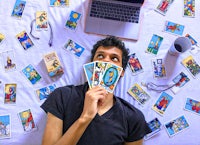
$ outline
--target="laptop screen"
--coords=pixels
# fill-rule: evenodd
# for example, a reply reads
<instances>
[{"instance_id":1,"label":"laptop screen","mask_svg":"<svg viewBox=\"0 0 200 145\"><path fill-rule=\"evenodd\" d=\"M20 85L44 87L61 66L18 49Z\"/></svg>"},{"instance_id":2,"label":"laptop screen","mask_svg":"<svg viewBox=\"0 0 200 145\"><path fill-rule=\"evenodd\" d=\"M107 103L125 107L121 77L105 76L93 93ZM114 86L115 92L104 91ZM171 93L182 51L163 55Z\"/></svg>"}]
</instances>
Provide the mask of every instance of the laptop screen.
<instances>
[{"instance_id":1,"label":"laptop screen","mask_svg":"<svg viewBox=\"0 0 200 145\"><path fill-rule=\"evenodd\" d=\"M133 3L143 3L145 1L143 0L115 0L118 1L126 2Z\"/></svg>"}]
</instances>

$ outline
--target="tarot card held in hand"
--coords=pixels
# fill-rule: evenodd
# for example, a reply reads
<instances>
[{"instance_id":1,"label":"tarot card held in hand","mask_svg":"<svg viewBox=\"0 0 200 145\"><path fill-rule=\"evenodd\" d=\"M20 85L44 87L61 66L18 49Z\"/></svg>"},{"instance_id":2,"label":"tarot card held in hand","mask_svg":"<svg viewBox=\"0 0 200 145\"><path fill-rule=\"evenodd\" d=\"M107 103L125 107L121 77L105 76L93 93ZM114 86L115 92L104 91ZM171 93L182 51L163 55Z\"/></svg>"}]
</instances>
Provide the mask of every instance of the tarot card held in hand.
<instances>
[{"instance_id":1,"label":"tarot card held in hand","mask_svg":"<svg viewBox=\"0 0 200 145\"><path fill-rule=\"evenodd\" d=\"M3 65L4 69L6 72L14 70L16 70L16 62L14 52L13 50L8 50L10 51L2 52Z\"/></svg>"},{"instance_id":2,"label":"tarot card held in hand","mask_svg":"<svg viewBox=\"0 0 200 145\"><path fill-rule=\"evenodd\" d=\"M2 44L5 39L5 37L1 32L0 34L0 44Z\"/></svg>"},{"instance_id":3,"label":"tarot card held in hand","mask_svg":"<svg viewBox=\"0 0 200 145\"><path fill-rule=\"evenodd\" d=\"M13 84L15 83L11 84L5 84L4 93L5 93L4 104L16 104L16 94L17 84Z\"/></svg>"},{"instance_id":4,"label":"tarot card held in hand","mask_svg":"<svg viewBox=\"0 0 200 145\"><path fill-rule=\"evenodd\" d=\"M25 133L31 132L38 129L37 128L37 127L34 121L33 116L30 109L23 111L18 113L19 118L22 126Z\"/></svg>"},{"instance_id":5,"label":"tarot card held in hand","mask_svg":"<svg viewBox=\"0 0 200 145\"><path fill-rule=\"evenodd\" d=\"M156 7L155 11L156 11L163 15L167 15L166 14L169 8L173 2L175 0L161 0L158 6Z\"/></svg>"},{"instance_id":6,"label":"tarot card held in hand","mask_svg":"<svg viewBox=\"0 0 200 145\"><path fill-rule=\"evenodd\" d=\"M159 79L160 78L166 78L166 70L164 62L162 58L155 58L157 59L152 59L152 65L154 74L154 78L158 79L157 78Z\"/></svg>"},{"instance_id":7,"label":"tarot card held in hand","mask_svg":"<svg viewBox=\"0 0 200 145\"><path fill-rule=\"evenodd\" d=\"M188 128L189 128L189 125L184 115L180 116L164 124L164 126L170 138L171 137L175 135L178 133L179 133Z\"/></svg>"},{"instance_id":8,"label":"tarot card held in hand","mask_svg":"<svg viewBox=\"0 0 200 145\"><path fill-rule=\"evenodd\" d=\"M49 0L50 6L69 6L69 0Z\"/></svg>"},{"instance_id":9,"label":"tarot card held in hand","mask_svg":"<svg viewBox=\"0 0 200 145\"><path fill-rule=\"evenodd\" d=\"M164 31L166 32L177 35L182 36L184 29L185 26L183 25L168 21L165 22Z\"/></svg>"},{"instance_id":10,"label":"tarot card held in hand","mask_svg":"<svg viewBox=\"0 0 200 145\"><path fill-rule=\"evenodd\" d=\"M36 30L47 30L48 28L48 21L47 12L45 11L36 11Z\"/></svg>"},{"instance_id":11,"label":"tarot card held in hand","mask_svg":"<svg viewBox=\"0 0 200 145\"><path fill-rule=\"evenodd\" d=\"M190 17L195 17L195 0L184 0L184 9L183 7L184 11L183 16Z\"/></svg>"},{"instance_id":12,"label":"tarot card held in hand","mask_svg":"<svg viewBox=\"0 0 200 145\"><path fill-rule=\"evenodd\" d=\"M29 65L25 67L22 71L22 72L25 76L31 83L32 84L34 85L35 84L39 81L40 81L42 77L40 75L36 70L30 63Z\"/></svg>"},{"instance_id":13,"label":"tarot card held in hand","mask_svg":"<svg viewBox=\"0 0 200 145\"><path fill-rule=\"evenodd\" d=\"M182 62L183 66L187 69L194 78L196 78L196 77L200 72L200 67L198 63L197 63L193 57L194 56L188 56L188 57L182 60Z\"/></svg>"},{"instance_id":14,"label":"tarot card held in hand","mask_svg":"<svg viewBox=\"0 0 200 145\"><path fill-rule=\"evenodd\" d=\"M164 115L165 112L171 102L173 98L173 97L165 92L162 92L160 96L157 100L156 102L152 107L152 109L156 112L161 115Z\"/></svg>"},{"instance_id":15,"label":"tarot card held in hand","mask_svg":"<svg viewBox=\"0 0 200 145\"><path fill-rule=\"evenodd\" d=\"M128 93L137 101L142 105L146 104L147 102L150 98L150 96L139 86L141 85L138 85L137 83L135 84L130 88L129 87Z\"/></svg>"},{"instance_id":16,"label":"tarot card held in hand","mask_svg":"<svg viewBox=\"0 0 200 145\"><path fill-rule=\"evenodd\" d=\"M47 70L49 76L52 77L56 76L57 75L63 74L64 72L63 68L59 59L56 52L54 51L52 52L51 52L47 54L44 55L43 59L45 63Z\"/></svg>"},{"instance_id":17,"label":"tarot card held in hand","mask_svg":"<svg viewBox=\"0 0 200 145\"><path fill-rule=\"evenodd\" d=\"M65 28L70 28L68 29L75 30L76 29L81 16L81 14L77 12L73 11L71 11L70 15L67 21L66 20Z\"/></svg>"},{"instance_id":18,"label":"tarot card held in hand","mask_svg":"<svg viewBox=\"0 0 200 145\"><path fill-rule=\"evenodd\" d=\"M152 119L152 120L148 122L148 126L151 130L151 132L145 135L144 138L145 140L149 139L154 136L161 131L161 129L162 125L158 118L156 118Z\"/></svg>"},{"instance_id":19,"label":"tarot card held in hand","mask_svg":"<svg viewBox=\"0 0 200 145\"><path fill-rule=\"evenodd\" d=\"M77 43L70 39L69 39L67 43L64 45L64 49L71 52L72 53L76 56L79 57L81 56L85 49L85 48L81 46Z\"/></svg>"},{"instance_id":20,"label":"tarot card held in hand","mask_svg":"<svg viewBox=\"0 0 200 145\"><path fill-rule=\"evenodd\" d=\"M17 18L21 18L25 8L26 2L25 0L16 0L14 7L12 11L11 17L12 16Z\"/></svg>"},{"instance_id":21,"label":"tarot card held in hand","mask_svg":"<svg viewBox=\"0 0 200 145\"><path fill-rule=\"evenodd\" d=\"M16 39L17 38L24 49L25 50L27 50L35 45L33 43L32 41L26 32L27 31L23 31L21 32L20 33L16 35Z\"/></svg>"},{"instance_id":22,"label":"tarot card held in hand","mask_svg":"<svg viewBox=\"0 0 200 145\"><path fill-rule=\"evenodd\" d=\"M143 68L137 56L136 57L136 53L134 53L129 56L128 65L133 75L135 75L139 73L143 72Z\"/></svg>"},{"instance_id":23,"label":"tarot card held in hand","mask_svg":"<svg viewBox=\"0 0 200 145\"><path fill-rule=\"evenodd\" d=\"M193 113L200 115L200 101L195 100L191 98L186 98L186 100L185 104L184 109Z\"/></svg>"},{"instance_id":24,"label":"tarot card held in hand","mask_svg":"<svg viewBox=\"0 0 200 145\"><path fill-rule=\"evenodd\" d=\"M88 83L89 87L92 88L93 76L94 66L95 62L91 62L83 65L84 70Z\"/></svg>"},{"instance_id":25,"label":"tarot card held in hand","mask_svg":"<svg viewBox=\"0 0 200 145\"><path fill-rule=\"evenodd\" d=\"M172 81L173 81L174 85L171 89L171 91L175 94L187 83L190 81L190 80L187 75L182 72L176 76Z\"/></svg>"},{"instance_id":26,"label":"tarot card held in hand","mask_svg":"<svg viewBox=\"0 0 200 145\"><path fill-rule=\"evenodd\" d=\"M55 84L51 84L53 85L49 85L47 86L36 90L36 93L39 98L39 100L42 100L48 98L48 97L52 91L53 92L55 90L56 86Z\"/></svg>"},{"instance_id":27,"label":"tarot card held in hand","mask_svg":"<svg viewBox=\"0 0 200 145\"><path fill-rule=\"evenodd\" d=\"M10 122L11 118L9 114L7 115L0 115L0 139L11 138L11 120Z\"/></svg>"},{"instance_id":28,"label":"tarot card held in hand","mask_svg":"<svg viewBox=\"0 0 200 145\"><path fill-rule=\"evenodd\" d=\"M155 55L157 55L158 51L163 40L163 37L159 36L155 34L153 34L153 35L150 42L146 51L147 53L151 53Z\"/></svg>"}]
</instances>

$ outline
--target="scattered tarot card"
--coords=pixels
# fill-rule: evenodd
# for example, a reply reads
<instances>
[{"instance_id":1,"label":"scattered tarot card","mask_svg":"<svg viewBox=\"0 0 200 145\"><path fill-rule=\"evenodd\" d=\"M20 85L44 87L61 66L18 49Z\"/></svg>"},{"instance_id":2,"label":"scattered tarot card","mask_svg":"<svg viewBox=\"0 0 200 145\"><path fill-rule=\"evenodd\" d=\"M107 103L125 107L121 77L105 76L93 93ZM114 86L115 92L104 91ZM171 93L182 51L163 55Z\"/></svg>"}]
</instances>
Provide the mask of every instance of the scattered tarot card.
<instances>
[{"instance_id":1,"label":"scattered tarot card","mask_svg":"<svg viewBox=\"0 0 200 145\"><path fill-rule=\"evenodd\" d=\"M4 92L5 96L4 100L4 104L16 104L16 94L17 84L13 84L15 83L11 84L5 84Z\"/></svg>"},{"instance_id":2,"label":"scattered tarot card","mask_svg":"<svg viewBox=\"0 0 200 145\"><path fill-rule=\"evenodd\" d=\"M198 43L190 34L186 34L185 37L189 38L192 44L192 47L190 51L192 54L195 54L199 52L200 50L200 48L197 43Z\"/></svg>"},{"instance_id":3,"label":"scattered tarot card","mask_svg":"<svg viewBox=\"0 0 200 145\"><path fill-rule=\"evenodd\" d=\"M38 129L37 128L37 127L34 121L33 116L30 109L23 111L18 113L19 118L22 126L25 133L31 132Z\"/></svg>"},{"instance_id":4,"label":"scattered tarot card","mask_svg":"<svg viewBox=\"0 0 200 145\"><path fill-rule=\"evenodd\" d=\"M6 72L16 70L16 62L14 52L13 50L8 50L10 51L2 52L3 65L4 69Z\"/></svg>"},{"instance_id":5,"label":"scattered tarot card","mask_svg":"<svg viewBox=\"0 0 200 145\"><path fill-rule=\"evenodd\" d=\"M84 70L88 83L89 87L92 88L93 76L94 66L95 62L91 62L83 65Z\"/></svg>"},{"instance_id":6,"label":"scattered tarot card","mask_svg":"<svg viewBox=\"0 0 200 145\"><path fill-rule=\"evenodd\" d=\"M36 93L39 98L39 100L42 100L48 98L51 92L52 93L56 88L56 84L51 84L53 85L49 85L45 87L43 87L41 88L36 90Z\"/></svg>"},{"instance_id":7,"label":"scattered tarot card","mask_svg":"<svg viewBox=\"0 0 200 145\"><path fill-rule=\"evenodd\" d=\"M104 73L100 82L100 85L105 88L108 92L113 93L114 90L120 77L123 70L123 68L113 64L109 63L107 63Z\"/></svg>"},{"instance_id":8,"label":"scattered tarot card","mask_svg":"<svg viewBox=\"0 0 200 145\"><path fill-rule=\"evenodd\" d=\"M196 77L200 72L200 67L198 63L197 65L197 63L193 57L194 56L188 56L188 57L182 60L182 62L183 66L187 69L194 78L196 78Z\"/></svg>"},{"instance_id":9,"label":"scattered tarot card","mask_svg":"<svg viewBox=\"0 0 200 145\"><path fill-rule=\"evenodd\" d=\"M173 81L174 85L171 89L171 91L175 94L187 83L190 81L190 80L187 75L182 72L176 76L172 81Z\"/></svg>"},{"instance_id":10,"label":"scattered tarot card","mask_svg":"<svg viewBox=\"0 0 200 145\"><path fill-rule=\"evenodd\" d=\"M77 12L73 11L71 11L70 15L65 24L65 28L70 28L68 29L75 30L76 29L79 21L81 17L81 14Z\"/></svg>"},{"instance_id":11,"label":"scattered tarot card","mask_svg":"<svg viewBox=\"0 0 200 145\"><path fill-rule=\"evenodd\" d=\"M45 54L43 58L47 69L48 75L51 77L53 77L57 75L63 74L64 72L63 68L59 59L56 52L54 51L52 52L51 52L47 54Z\"/></svg>"},{"instance_id":12,"label":"scattered tarot card","mask_svg":"<svg viewBox=\"0 0 200 145\"><path fill-rule=\"evenodd\" d=\"M69 39L67 43L64 45L64 49L69 51L75 55L75 56L80 57L84 51L85 49L85 48L81 46L77 43L70 39Z\"/></svg>"},{"instance_id":13,"label":"scattered tarot card","mask_svg":"<svg viewBox=\"0 0 200 145\"><path fill-rule=\"evenodd\" d=\"M14 7L12 11L11 17L12 16L17 18L21 18L25 8L26 2L25 0L16 0Z\"/></svg>"},{"instance_id":14,"label":"scattered tarot card","mask_svg":"<svg viewBox=\"0 0 200 145\"><path fill-rule=\"evenodd\" d=\"M191 98L187 98L185 104L184 109L193 113L200 115L200 101L195 100Z\"/></svg>"},{"instance_id":15,"label":"scattered tarot card","mask_svg":"<svg viewBox=\"0 0 200 145\"><path fill-rule=\"evenodd\" d=\"M139 73L143 72L143 68L138 58L134 52L133 54L132 54L129 56L128 65L133 75L139 74Z\"/></svg>"},{"instance_id":16,"label":"scattered tarot card","mask_svg":"<svg viewBox=\"0 0 200 145\"><path fill-rule=\"evenodd\" d=\"M168 21L167 20L164 27L164 31L169 33L177 35L182 36L184 29L185 26L183 25Z\"/></svg>"},{"instance_id":17,"label":"scattered tarot card","mask_svg":"<svg viewBox=\"0 0 200 145\"><path fill-rule=\"evenodd\" d=\"M170 137L171 137L177 134L178 133L179 133L188 128L189 128L189 125L184 115L183 115L181 116L180 116L176 118L175 119L168 122L164 124L164 126L169 136Z\"/></svg>"},{"instance_id":18,"label":"scattered tarot card","mask_svg":"<svg viewBox=\"0 0 200 145\"><path fill-rule=\"evenodd\" d=\"M195 17L195 0L184 0L184 9L183 7L184 11L183 16L190 17Z\"/></svg>"},{"instance_id":19,"label":"scattered tarot card","mask_svg":"<svg viewBox=\"0 0 200 145\"><path fill-rule=\"evenodd\" d=\"M45 11L36 11L36 30L47 30L48 28L48 21L47 12Z\"/></svg>"},{"instance_id":20,"label":"scattered tarot card","mask_svg":"<svg viewBox=\"0 0 200 145\"><path fill-rule=\"evenodd\" d=\"M154 136L161 131L162 124L161 123L158 118L156 118L152 119L152 120L148 122L148 126L151 130L151 132L150 133L145 135L144 138L146 140L147 140Z\"/></svg>"},{"instance_id":21,"label":"scattered tarot card","mask_svg":"<svg viewBox=\"0 0 200 145\"><path fill-rule=\"evenodd\" d=\"M158 6L156 7L155 11L156 11L163 15L167 15L166 14L169 8L173 2L175 0L161 0Z\"/></svg>"},{"instance_id":22,"label":"scattered tarot card","mask_svg":"<svg viewBox=\"0 0 200 145\"><path fill-rule=\"evenodd\" d=\"M135 84L130 88L129 87L128 93L137 101L142 105L146 104L147 102L150 98L150 96L139 86L141 85Z\"/></svg>"},{"instance_id":23,"label":"scattered tarot card","mask_svg":"<svg viewBox=\"0 0 200 145\"><path fill-rule=\"evenodd\" d=\"M50 6L69 6L69 0L49 0Z\"/></svg>"},{"instance_id":24,"label":"scattered tarot card","mask_svg":"<svg viewBox=\"0 0 200 145\"><path fill-rule=\"evenodd\" d=\"M32 41L26 32L27 31L23 31L21 32L20 33L16 35L16 39L17 38L24 49L25 50L27 50L35 45L33 43Z\"/></svg>"},{"instance_id":25,"label":"scattered tarot card","mask_svg":"<svg viewBox=\"0 0 200 145\"><path fill-rule=\"evenodd\" d=\"M41 76L31 64L29 64L29 65L25 67L22 71L22 72L25 76L31 83L32 84L34 85L35 84L39 81L40 81L42 77Z\"/></svg>"},{"instance_id":26,"label":"scattered tarot card","mask_svg":"<svg viewBox=\"0 0 200 145\"><path fill-rule=\"evenodd\" d=\"M9 114L7 115L0 115L0 139L11 138L11 118Z\"/></svg>"},{"instance_id":27,"label":"scattered tarot card","mask_svg":"<svg viewBox=\"0 0 200 145\"><path fill-rule=\"evenodd\" d=\"M157 59L152 59L152 64L153 70L154 74L153 72L154 76L153 74L154 78L158 79L162 78L166 78L166 70L164 62L162 58L155 58Z\"/></svg>"},{"instance_id":28,"label":"scattered tarot card","mask_svg":"<svg viewBox=\"0 0 200 145\"><path fill-rule=\"evenodd\" d=\"M159 36L155 34L153 34L153 35L150 42L146 51L147 53L151 53L155 55L157 55L158 51L163 40L163 37Z\"/></svg>"},{"instance_id":29,"label":"scattered tarot card","mask_svg":"<svg viewBox=\"0 0 200 145\"><path fill-rule=\"evenodd\" d=\"M5 37L1 32L0 34L0 44L2 44L5 39Z\"/></svg>"},{"instance_id":30,"label":"scattered tarot card","mask_svg":"<svg viewBox=\"0 0 200 145\"><path fill-rule=\"evenodd\" d=\"M173 97L165 92L162 92L160 96L157 100L156 102L152 107L152 109L156 112L161 115L165 115L164 114L169 105L173 99Z\"/></svg>"}]
</instances>

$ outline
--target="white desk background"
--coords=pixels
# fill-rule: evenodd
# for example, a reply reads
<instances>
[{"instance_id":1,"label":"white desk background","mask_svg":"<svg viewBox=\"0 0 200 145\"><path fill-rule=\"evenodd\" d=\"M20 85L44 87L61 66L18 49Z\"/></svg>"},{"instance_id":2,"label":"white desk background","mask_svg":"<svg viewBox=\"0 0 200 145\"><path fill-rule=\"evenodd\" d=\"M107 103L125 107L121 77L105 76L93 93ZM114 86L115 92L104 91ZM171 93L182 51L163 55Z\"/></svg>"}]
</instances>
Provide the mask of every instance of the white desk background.
<instances>
[{"instance_id":1,"label":"white desk background","mask_svg":"<svg viewBox=\"0 0 200 145\"><path fill-rule=\"evenodd\" d=\"M76 85L84 83L86 80L84 74L82 65L90 60L90 51L94 43L98 40L105 37L84 32L85 22L85 16L87 12L88 4L89 0L70 0L70 7L49 7L48 0L28 0L21 21L10 16L16 0L0 0L0 32L6 36L6 40L0 45L0 52L13 49L15 54L17 69L16 71L6 73L1 65L0 78L2 82L0 89L0 115L9 113L11 116L11 139L0 139L0 145L40 145L46 122L46 115L40 107L44 100L40 102L35 94L36 89L55 83L57 87L72 84ZM125 75L120 81L116 89L115 94L128 101L143 112L147 121L149 121L155 117L158 117L162 124L180 115L184 114L189 123L190 127L182 132L170 138L163 127L161 132L154 137L144 142L145 145L200 145L200 116L190 112L183 110L185 99L189 97L200 101L200 94L199 75L195 80L181 64L181 60L192 54L189 51L178 57L167 56L167 52L171 44L178 36L163 32L164 24L166 20L172 21L181 24L185 25L183 36L187 33L191 34L200 43L200 31L199 27L200 21L200 1L196 0L196 18L186 18L182 16L183 0L175 0L165 17L153 10L158 4L160 0L146 0L141 10L142 20L139 40L135 41L125 40L126 46L130 49L130 53L136 53L145 71L135 76L131 75L129 68L127 68ZM152 106L160 94L146 89L142 87L151 97L149 103L142 107L126 92L135 83L147 82L151 81L156 83L165 84L170 83L175 76L182 71L192 80L182 88L182 90L175 95L169 90L165 91L174 97L174 98L163 116L161 116L151 109ZM33 29L33 34L41 38L37 41L30 36L35 46L26 52L14 36L25 29L29 35L31 22L35 17L36 10L44 10L48 12L48 17L53 29L54 38L52 47L47 46L50 35L50 31L45 31L37 32ZM164 38L157 55L159 57L168 57L167 68L168 75L167 79L156 81L153 77L153 73L151 65L151 60L154 56L145 52L153 34L156 34ZM56 51L64 67L65 74L60 77L51 78L47 75L42 56L50 51ZM26 109L31 109L33 117L38 128L38 130L30 133L24 134L22 127L18 118L17 113ZM17 83L17 101L16 105L8 105L4 104L4 83ZM34 85L30 84L26 78L22 75L21 70L29 64L33 64L42 76L42 80ZM62 48L69 38L83 46L86 50L80 58L78 58L69 52L66 51ZM79 22L76 31L69 30L64 28L65 23L69 15L72 10L83 14ZM200 52L192 56L200 64Z\"/></svg>"}]
</instances>

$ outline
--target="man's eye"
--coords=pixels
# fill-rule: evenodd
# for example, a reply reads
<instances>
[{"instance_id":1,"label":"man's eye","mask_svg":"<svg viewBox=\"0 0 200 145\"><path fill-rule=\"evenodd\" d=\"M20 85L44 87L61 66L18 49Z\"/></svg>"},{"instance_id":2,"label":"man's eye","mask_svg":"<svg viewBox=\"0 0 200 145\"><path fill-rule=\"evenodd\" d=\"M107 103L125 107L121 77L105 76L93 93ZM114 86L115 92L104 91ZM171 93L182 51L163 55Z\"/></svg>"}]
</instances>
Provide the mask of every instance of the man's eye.
<instances>
[{"instance_id":1,"label":"man's eye","mask_svg":"<svg viewBox=\"0 0 200 145\"><path fill-rule=\"evenodd\" d=\"M113 61L118 61L120 60L116 57L112 58Z\"/></svg>"},{"instance_id":2,"label":"man's eye","mask_svg":"<svg viewBox=\"0 0 200 145\"><path fill-rule=\"evenodd\" d=\"M103 56L104 55L100 54L96 57L99 58L103 58Z\"/></svg>"}]
</instances>

